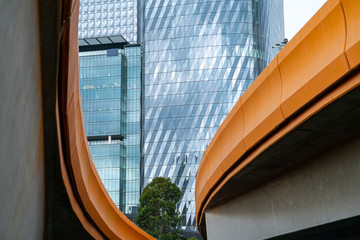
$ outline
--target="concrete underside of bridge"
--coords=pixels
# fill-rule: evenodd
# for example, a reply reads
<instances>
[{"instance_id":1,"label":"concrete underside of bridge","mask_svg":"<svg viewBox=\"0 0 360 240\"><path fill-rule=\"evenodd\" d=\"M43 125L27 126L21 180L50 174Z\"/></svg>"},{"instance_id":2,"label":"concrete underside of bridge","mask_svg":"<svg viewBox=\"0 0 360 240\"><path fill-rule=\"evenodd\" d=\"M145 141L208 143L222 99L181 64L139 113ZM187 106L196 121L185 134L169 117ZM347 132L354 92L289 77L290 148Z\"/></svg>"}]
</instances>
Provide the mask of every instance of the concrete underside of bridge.
<instances>
[{"instance_id":1,"label":"concrete underside of bridge","mask_svg":"<svg viewBox=\"0 0 360 240\"><path fill-rule=\"evenodd\" d=\"M256 160L241 171L226 185L218 192L205 212L207 239L265 239L269 238L280 239L360 239L360 104L360 87L357 87L320 111L260 155ZM359 77L359 73L353 73L350 77Z\"/></svg>"}]
</instances>

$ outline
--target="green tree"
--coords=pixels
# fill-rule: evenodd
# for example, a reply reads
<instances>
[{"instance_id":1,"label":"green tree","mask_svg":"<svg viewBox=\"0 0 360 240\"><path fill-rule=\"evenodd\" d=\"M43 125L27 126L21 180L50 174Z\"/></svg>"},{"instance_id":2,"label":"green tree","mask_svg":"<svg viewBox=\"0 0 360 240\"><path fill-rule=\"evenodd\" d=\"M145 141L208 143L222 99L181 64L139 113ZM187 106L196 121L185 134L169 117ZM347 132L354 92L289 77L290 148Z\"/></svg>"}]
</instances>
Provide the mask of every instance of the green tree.
<instances>
[{"instance_id":1,"label":"green tree","mask_svg":"<svg viewBox=\"0 0 360 240\"><path fill-rule=\"evenodd\" d=\"M178 228L182 218L179 216L179 212L176 209L176 204L181 198L182 194L179 188L171 182L169 178L157 177L148 185L144 189L140 197L140 207L135 221L138 226L154 237L160 240L175 240L180 239L180 232Z\"/></svg>"}]
</instances>

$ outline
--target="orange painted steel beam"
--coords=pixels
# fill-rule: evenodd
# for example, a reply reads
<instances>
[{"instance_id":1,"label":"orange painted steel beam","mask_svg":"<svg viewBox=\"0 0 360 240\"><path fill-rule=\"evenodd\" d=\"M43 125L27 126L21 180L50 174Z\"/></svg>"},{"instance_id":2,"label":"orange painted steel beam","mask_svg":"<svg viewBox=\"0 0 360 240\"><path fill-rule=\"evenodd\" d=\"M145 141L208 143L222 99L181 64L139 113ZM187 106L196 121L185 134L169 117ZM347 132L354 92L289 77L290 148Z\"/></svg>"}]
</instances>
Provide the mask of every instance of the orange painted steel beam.
<instances>
[{"instance_id":1,"label":"orange painted steel beam","mask_svg":"<svg viewBox=\"0 0 360 240\"><path fill-rule=\"evenodd\" d=\"M59 88L61 92L58 97L57 108L57 128L58 130L62 177L73 209L84 227L95 239L123 239L146 240L154 238L142 230L132 222L119 210L111 199L100 178L91 159L84 127L82 113L79 84L78 29L79 7L79 0L63 1L63 8L61 28L62 30L60 51L61 55L60 69Z\"/></svg>"},{"instance_id":2,"label":"orange painted steel beam","mask_svg":"<svg viewBox=\"0 0 360 240\"><path fill-rule=\"evenodd\" d=\"M197 226L201 232L204 216L204 211L215 195L229 180L265 150L323 108L360 84L360 79L358 75L332 89L340 80L355 68L359 66L360 60L360 1L346 0L329 0L309 21L279 53L270 63L241 97L222 124L216 133L205 152L198 170L195 189L196 213ZM301 114L295 114L301 109Z\"/></svg>"}]
</instances>

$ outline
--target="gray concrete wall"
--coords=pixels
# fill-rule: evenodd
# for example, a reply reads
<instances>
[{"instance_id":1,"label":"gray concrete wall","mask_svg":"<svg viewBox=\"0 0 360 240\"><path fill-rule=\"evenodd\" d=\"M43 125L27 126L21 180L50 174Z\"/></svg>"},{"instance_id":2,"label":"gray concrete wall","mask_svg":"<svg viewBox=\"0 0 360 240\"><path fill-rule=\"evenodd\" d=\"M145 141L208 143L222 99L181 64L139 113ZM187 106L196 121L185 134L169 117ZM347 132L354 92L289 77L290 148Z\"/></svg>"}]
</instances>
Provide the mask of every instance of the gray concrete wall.
<instances>
[{"instance_id":1,"label":"gray concrete wall","mask_svg":"<svg viewBox=\"0 0 360 240\"><path fill-rule=\"evenodd\" d=\"M220 206L206 211L206 218L207 236L209 240L226 239L262 239L272 237L350 217L360 215L360 136L341 146L332 149L315 159L311 159L297 168L250 191Z\"/></svg>"},{"instance_id":2,"label":"gray concrete wall","mask_svg":"<svg viewBox=\"0 0 360 240\"><path fill-rule=\"evenodd\" d=\"M44 170L44 150L42 114L40 53L38 14L38 2L33 0L0 0L0 95L0 207L0 239L43 239L45 201Z\"/></svg>"}]
</instances>

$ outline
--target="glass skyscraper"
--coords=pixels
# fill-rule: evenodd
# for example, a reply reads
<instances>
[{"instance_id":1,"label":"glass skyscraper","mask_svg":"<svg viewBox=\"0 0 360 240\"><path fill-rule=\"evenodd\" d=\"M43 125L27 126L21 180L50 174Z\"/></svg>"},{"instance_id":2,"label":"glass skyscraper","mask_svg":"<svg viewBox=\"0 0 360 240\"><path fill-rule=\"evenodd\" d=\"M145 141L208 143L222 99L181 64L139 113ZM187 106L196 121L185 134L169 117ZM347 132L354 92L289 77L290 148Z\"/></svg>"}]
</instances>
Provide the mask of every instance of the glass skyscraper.
<instances>
[{"instance_id":1,"label":"glass skyscraper","mask_svg":"<svg viewBox=\"0 0 360 240\"><path fill-rule=\"evenodd\" d=\"M178 206L183 218L182 229L186 231L196 231L194 193L196 173L204 151L220 125L241 95L277 53L271 48L284 39L283 0L265 1L251 0L148 0L141 3L141 17L144 72L143 122L143 187L157 176L168 177L179 186L183 193L182 199Z\"/></svg>"},{"instance_id":2,"label":"glass skyscraper","mask_svg":"<svg viewBox=\"0 0 360 240\"><path fill-rule=\"evenodd\" d=\"M133 220L137 212L139 202L140 190L140 161L141 103L141 47L138 45L127 45L122 49L110 49L91 51L92 50L79 52L80 74L80 85L84 120L87 137L92 158L100 177L114 202L127 216ZM91 47L101 48L101 45Z\"/></svg>"}]
</instances>

